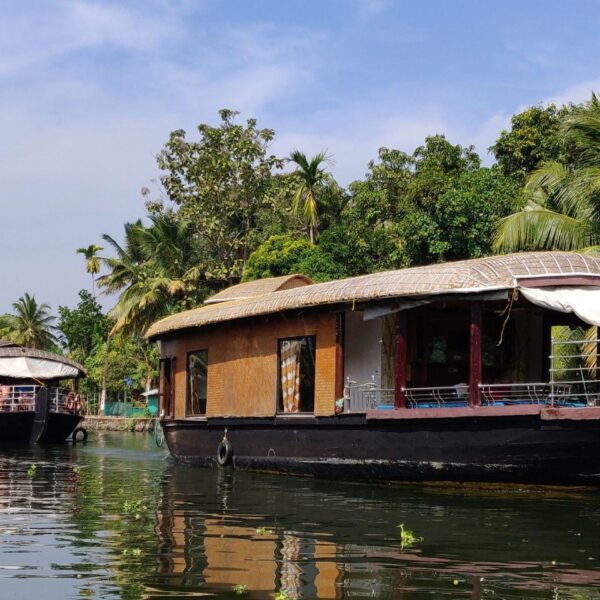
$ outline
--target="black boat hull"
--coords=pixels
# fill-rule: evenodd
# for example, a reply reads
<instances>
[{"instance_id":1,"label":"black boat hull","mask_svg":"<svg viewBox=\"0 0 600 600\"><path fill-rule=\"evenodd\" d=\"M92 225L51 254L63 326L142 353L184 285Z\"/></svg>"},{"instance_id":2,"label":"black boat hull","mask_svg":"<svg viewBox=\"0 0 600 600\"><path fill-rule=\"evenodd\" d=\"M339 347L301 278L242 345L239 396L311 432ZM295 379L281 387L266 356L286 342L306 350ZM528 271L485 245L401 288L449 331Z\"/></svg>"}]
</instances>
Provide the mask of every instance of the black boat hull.
<instances>
[{"instance_id":1,"label":"black boat hull","mask_svg":"<svg viewBox=\"0 0 600 600\"><path fill-rule=\"evenodd\" d=\"M33 411L17 411L13 412L0 412L0 443L29 443L35 415Z\"/></svg>"},{"instance_id":2,"label":"black boat hull","mask_svg":"<svg viewBox=\"0 0 600 600\"><path fill-rule=\"evenodd\" d=\"M233 450L232 465L241 469L298 474L319 477L355 480L484 482L600 486L600 420L568 420L544 421L536 414L503 417L369 420L361 416L302 418L214 418L203 421L164 421L163 426L167 443L172 455L179 460L203 466L217 465L217 449L225 434Z\"/></svg>"},{"instance_id":3,"label":"black boat hull","mask_svg":"<svg viewBox=\"0 0 600 600\"><path fill-rule=\"evenodd\" d=\"M81 415L62 413L53 413L49 413L45 431L39 439L37 443L62 443L70 436L77 427L83 418Z\"/></svg>"}]
</instances>

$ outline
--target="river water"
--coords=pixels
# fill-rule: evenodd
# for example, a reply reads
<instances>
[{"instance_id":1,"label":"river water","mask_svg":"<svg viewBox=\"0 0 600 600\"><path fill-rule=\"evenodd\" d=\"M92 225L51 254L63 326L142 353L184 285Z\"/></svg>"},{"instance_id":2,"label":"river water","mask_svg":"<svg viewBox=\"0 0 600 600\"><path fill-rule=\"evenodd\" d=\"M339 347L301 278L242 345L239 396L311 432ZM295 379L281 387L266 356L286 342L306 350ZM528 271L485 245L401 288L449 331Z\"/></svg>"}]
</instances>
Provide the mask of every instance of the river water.
<instances>
[{"instance_id":1,"label":"river water","mask_svg":"<svg viewBox=\"0 0 600 600\"><path fill-rule=\"evenodd\" d=\"M0 599L129 598L276 598L337 598L600 599L600 493L556 490L484 490L373 485L308 480L300 478L193 468L175 464L149 435L108 433L91 436L87 445L0 449ZM400 523L416 537L412 544L401 536Z\"/></svg>"}]
</instances>

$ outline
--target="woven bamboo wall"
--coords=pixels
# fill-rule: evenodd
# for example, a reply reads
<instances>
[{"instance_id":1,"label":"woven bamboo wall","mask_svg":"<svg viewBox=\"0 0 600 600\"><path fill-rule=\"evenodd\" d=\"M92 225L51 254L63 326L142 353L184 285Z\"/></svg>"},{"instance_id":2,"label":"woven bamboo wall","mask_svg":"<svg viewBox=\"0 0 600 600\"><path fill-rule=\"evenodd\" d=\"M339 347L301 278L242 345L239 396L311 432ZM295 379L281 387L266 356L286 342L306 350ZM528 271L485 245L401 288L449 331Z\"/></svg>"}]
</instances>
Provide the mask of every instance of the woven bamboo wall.
<instances>
[{"instance_id":1,"label":"woven bamboo wall","mask_svg":"<svg viewBox=\"0 0 600 600\"><path fill-rule=\"evenodd\" d=\"M175 418L185 418L187 353L195 350L208 349L208 383L207 416L271 416L276 413L277 397L277 351L278 339L306 335L316 335L315 415L329 415L334 413L335 391L335 313L320 314L313 313L300 316L289 315L285 316L279 315L223 324L198 330L187 330L170 339L163 339L161 347L162 357L175 356Z\"/></svg>"}]
</instances>

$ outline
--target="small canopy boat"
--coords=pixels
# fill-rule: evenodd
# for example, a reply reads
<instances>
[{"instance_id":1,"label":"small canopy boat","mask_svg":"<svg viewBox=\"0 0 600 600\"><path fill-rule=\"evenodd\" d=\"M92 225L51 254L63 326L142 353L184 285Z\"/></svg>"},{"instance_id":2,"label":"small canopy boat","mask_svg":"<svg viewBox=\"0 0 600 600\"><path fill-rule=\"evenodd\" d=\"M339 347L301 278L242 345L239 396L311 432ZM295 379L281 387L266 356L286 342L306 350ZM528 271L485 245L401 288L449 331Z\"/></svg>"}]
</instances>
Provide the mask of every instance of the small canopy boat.
<instances>
[{"instance_id":1,"label":"small canopy boat","mask_svg":"<svg viewBox=\"0 0 600 600\"><path fill-rule=\"evenodd\" d=\"M84 401L77 390L79 378L86 375L84 367L76 362L51 352L22 347L6 340L0 340L0 442L20 442L47 443L64 441L76 428L80 422L85 411ZM62 387L67 379L73 381L72 390Z\"/></svg>"}]
</instances>

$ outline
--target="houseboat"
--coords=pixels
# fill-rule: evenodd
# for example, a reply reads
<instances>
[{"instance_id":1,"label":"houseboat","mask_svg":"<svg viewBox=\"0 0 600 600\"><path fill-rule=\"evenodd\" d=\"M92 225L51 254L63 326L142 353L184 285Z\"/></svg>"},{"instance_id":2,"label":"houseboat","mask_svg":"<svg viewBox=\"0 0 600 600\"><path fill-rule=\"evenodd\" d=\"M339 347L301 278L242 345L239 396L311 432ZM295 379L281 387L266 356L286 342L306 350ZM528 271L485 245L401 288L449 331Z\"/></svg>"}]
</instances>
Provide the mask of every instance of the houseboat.
<instances>
[{"instance_id":1,"label":"houseboat","mask_svg":"<svg viewBox=\"0 0 600 600\"><path fill-rule=\"evenodd\" d=\"M81 395L77 392L79 378L85 375L85 370L80 364L56 354L40 350L21 347L11 342L0 340L0 442L45 443L63 442L74 432L83 417L85 407ZM64 382L70 380L74 382L70 390L60 387Z\"/></svg>"},{"instance_id":2,"label":"houseboat","mask_svg":"<svg viewBox=\"0 0 600 600\"><path fill-rule=\"evenodd\" d=\"M340 478L400 481L457 481L584 485L600 485L600 362L598 358L600 315L600 260L590 255L559 252L537 252L498 256L384 272L317 284L303 276L293 275L242 283L216 294L201 307L164 318L150 327L147 338L160 341L160 416L169 450L179 460L206 466L232 464L235 468Z\"/></svg>"}]
</instances>

